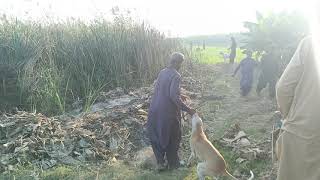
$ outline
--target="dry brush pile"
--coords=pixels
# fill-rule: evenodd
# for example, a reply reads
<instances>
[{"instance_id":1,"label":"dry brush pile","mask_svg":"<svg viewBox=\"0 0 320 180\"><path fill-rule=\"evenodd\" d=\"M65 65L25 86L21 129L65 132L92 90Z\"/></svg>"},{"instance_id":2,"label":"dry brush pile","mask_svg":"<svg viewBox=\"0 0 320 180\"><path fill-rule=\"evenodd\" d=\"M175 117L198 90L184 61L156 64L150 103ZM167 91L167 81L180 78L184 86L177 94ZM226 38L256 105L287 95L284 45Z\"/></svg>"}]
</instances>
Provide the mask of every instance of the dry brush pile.
<instances>
[{"instance_id":1,"label":"dry brush pile","mask_svg":"<svg viewBox=\"0 0 320 180\"><path fill-rule=\"evenodd\" d=\"M49 118L41 114L20 111L13 115L3 114L0 118L0 170L4 171L12 169L17 165L25 165L32 164L37 166L42 169L47 169L59 164L76 165L85 162L93 162L98 163L103 161L110 162L119 158L130 160L134 152L142 147L146 146L144 125L146 121L147 115L146 109L148 105L148 101L151 88L146 87L125 94L121 88L101 95L103 100L92 107L91 111L87 113L82 112L75 115L63 115Z\"/></svg>"}]
</instances>

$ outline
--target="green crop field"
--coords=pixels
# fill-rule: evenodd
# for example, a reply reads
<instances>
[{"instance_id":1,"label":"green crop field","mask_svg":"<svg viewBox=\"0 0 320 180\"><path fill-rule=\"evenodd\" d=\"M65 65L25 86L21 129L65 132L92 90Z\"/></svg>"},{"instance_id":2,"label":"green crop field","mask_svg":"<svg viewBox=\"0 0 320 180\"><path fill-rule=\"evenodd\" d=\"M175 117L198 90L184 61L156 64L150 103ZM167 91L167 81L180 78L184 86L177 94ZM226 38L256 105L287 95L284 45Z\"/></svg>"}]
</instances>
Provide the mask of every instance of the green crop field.
<instances>
[{"instance_id":1,"label":"green crop field","mask_svg":"<svg viewBox=\"0 0 320 180\"><path fill-rule=\"evenodd\" d=\"M229 51L227 47L219 47L209 46L204 49L200 48L193 48L193 50L191 52L191 57L197 61L201 63L208 64L212 64L221 63L224 61L222 55L219 53L222 52L226 54L229 54ZM245 56L239 48L238 47L237 52L236 61L238 62L245 57Z\"/></svg>"}]
</instances>

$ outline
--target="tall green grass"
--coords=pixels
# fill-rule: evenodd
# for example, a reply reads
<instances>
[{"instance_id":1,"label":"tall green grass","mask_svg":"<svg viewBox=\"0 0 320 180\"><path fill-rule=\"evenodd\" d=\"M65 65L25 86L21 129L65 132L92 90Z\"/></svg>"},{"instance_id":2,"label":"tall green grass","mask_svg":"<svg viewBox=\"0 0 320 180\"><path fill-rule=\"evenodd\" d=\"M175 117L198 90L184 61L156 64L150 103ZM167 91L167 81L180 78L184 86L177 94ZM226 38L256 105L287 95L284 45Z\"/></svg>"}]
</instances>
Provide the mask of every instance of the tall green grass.
<instances>
[{"instance_id":1,"label":"tall green grass","mask_svg":"<svg viewBox=\"0 0 320 180\"><path fill-rule=\"evenodd\" d=\"M71 20L63 22L54 22L43 24L35 22L9 21L5 19L1 19L0 35L0 109L7 110L13 107L17 107L29 110L36 110L49 115L66 112L74 100L79 98L84 100L83 106L85 110L94 102L99 92L119 86L124 87L138 86L149 82L154 79L160 69L165 66L167 57L171 52L181 49L181 44L176 40L167 38L160 32L144 24L138 24L125 18L117 18L113 23L99 19L89 24L76 20Z\"/></svg>"}]
</instances>

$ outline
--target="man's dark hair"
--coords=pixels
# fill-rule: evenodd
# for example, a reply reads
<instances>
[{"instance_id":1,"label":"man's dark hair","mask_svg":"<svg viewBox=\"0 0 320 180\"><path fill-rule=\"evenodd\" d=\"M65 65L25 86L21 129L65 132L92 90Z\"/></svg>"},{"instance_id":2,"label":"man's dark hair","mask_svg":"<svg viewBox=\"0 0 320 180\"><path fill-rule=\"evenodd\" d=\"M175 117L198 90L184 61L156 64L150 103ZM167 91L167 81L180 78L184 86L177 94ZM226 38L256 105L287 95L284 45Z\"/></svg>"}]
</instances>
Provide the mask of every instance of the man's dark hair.
<instances>
[{"instance_id":1,"label":"man's dark hair","mask_svg":"<svg viewBox=\"0 0 320 180\"><path fill-rule=\"evenodd\" d=\"M184 56L183 54L178 52L175 52L171 54L169 64L170 67L175 67L180 64L184 61Z\"/></svg>"}]
</instances>

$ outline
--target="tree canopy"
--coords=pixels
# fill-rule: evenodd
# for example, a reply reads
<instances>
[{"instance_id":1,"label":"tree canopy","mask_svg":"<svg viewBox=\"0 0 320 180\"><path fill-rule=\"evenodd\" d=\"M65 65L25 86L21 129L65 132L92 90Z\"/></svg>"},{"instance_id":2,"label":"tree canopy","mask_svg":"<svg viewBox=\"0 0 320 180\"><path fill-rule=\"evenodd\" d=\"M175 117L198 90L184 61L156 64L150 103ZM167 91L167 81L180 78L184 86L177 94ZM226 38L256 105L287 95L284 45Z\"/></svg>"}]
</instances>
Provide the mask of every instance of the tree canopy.
<instances>
[{"instance_id":1,"label":"tree canopy","mask_svg":"<svg viewBox=\"0 0 320 180\"><path fill-rule=\"evenodd\" d=\"M304 37L309 34L309 26L308 22L305 17L301 14L297 12L293 12L289 13L288 12L274 13L270 13L266 15L263 15L257 11L256 16L256 22L244 22L244 26L248 31L242 34L245 36L244 41L244 45L242 48L251 50L256 52L260 54L271 49L275 49L281 56L283 60L288 61L292 55L296 48L300 40Z\"/></svg>"}]
</instances>

